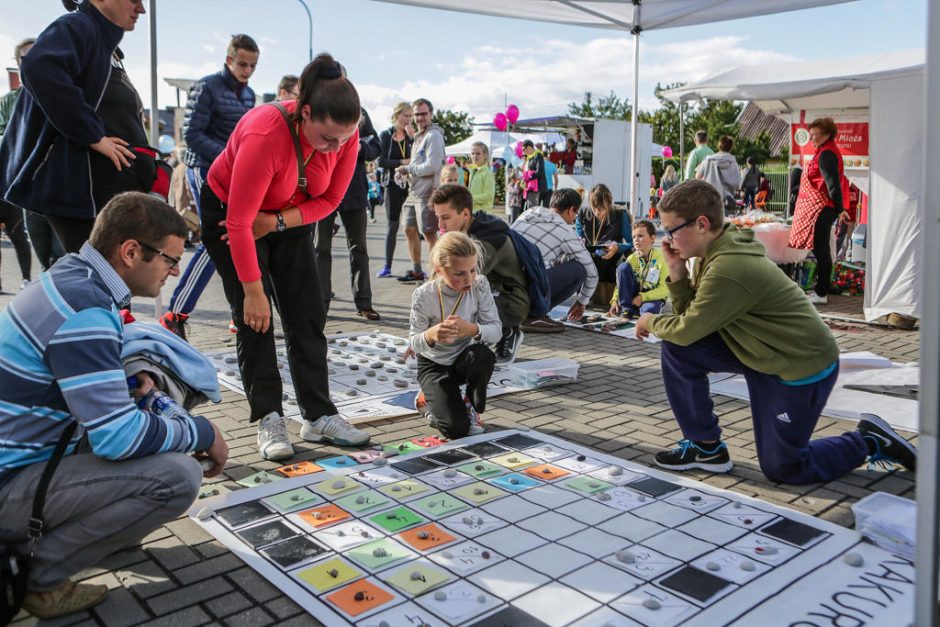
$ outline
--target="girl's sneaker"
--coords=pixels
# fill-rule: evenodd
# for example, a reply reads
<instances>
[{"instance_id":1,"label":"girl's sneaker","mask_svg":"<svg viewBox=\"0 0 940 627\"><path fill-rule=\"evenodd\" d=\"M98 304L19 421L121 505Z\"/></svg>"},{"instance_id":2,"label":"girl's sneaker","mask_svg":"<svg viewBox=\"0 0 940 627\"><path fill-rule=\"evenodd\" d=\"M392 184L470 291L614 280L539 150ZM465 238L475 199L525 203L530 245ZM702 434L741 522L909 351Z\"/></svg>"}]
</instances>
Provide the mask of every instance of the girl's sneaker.
<instances>
[{"instance_id":1,"label":"girl's sneaker","mask_svg":"<svg viewBox=\"0 0 940 627\"><path fill-rule=\"evenodd\" d=\"M375 275L379 278L387 278L393 276L390 265L386 265Z\"/></svg>"},{"instance_id":2,"label":"girl's sneaker","mask_svg":"<svg viewBox=\"0 0 940 627\"><path fill-rule=\"evenodd\" d=\"M479 414L473 406L468 396L465 396L464 400L470 422L467 436L479 435L485 433L485 426Z\"/></svg>"}]
</instances>

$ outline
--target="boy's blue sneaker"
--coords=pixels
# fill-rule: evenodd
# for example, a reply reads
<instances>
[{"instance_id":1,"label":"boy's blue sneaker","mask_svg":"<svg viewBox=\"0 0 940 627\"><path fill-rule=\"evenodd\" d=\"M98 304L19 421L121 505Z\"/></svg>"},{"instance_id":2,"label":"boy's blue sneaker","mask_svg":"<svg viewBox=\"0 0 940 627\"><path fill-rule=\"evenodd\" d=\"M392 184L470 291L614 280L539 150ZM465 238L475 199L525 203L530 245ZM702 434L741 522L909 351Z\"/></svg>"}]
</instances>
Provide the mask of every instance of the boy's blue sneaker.
<instances>
[{"instance_id":1,"label":"boy's blue sneaker","mask_svg":"<svg viewBox=\"0 0 940 627\"><path fill-rule=\"evenodd\" d=\"M656 465L662 468L679 471L698 469L716 473L722 473L729 472L733 466L725 443L721 442L706 445L687 439L678 442L678 448L668 451L657 453L654 458Z\"/></svg>"},{"instance_id":2,"label":"boy's blue sneaker","mask_svg":"<svg viewBox=\"0 0 940 627\"><path fill-rule=\"evenodd\" d=\"M393 276L390 266L386 265L375 275L379 278L385 278Z\"/></svg>"},{"instance_id":3,"label":"boy's blue sneaker","mask_svg":"<svg viewBox=\"0 0 940 627\"><path fill-rule=\"evenodd\" d=\"M889 426L887 422L877 415L862 413L858 428L858 432L863 436L869 449L868 463L870 468L876 465L884 467L888 464L900 465L911 472L916 472L917 450Z\"/></svg>"}]
</instances>

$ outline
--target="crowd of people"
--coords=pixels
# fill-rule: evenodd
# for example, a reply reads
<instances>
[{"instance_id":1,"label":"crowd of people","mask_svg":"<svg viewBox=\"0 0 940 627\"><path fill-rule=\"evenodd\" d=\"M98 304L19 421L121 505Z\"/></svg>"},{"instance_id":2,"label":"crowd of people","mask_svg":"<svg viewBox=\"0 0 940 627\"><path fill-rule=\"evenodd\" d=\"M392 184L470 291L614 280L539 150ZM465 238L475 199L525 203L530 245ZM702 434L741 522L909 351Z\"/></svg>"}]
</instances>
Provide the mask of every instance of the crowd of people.
<instances>
[{"instance_id":1,"label":"crowd of people","mask_svg":"<svg viewBox=\"0 0 940 627\"><path fill-rule=\"evenodd\" d=\"M388 224L383 277L390 275L402 213L411 266L403 279L420 284L412 293L408 349L417 361L417 411L448 439L483 433L487 384L496 365L512 363L527 333L558 333L565 327L547 313L572 298L566 318L580 321L592 300L610 314L636 319L636 337L659 336L665 391L684 438L677 449L656 453L655 464L673 470L729 471L732 465L708 391L708 372L739 372L747 378L760 469L773 481L799 484L833 480L866 461L892 461L914 471L917 452L879 417L865 416L856 430L834 438L810 439L838 373L838 346L807 297L767 258L751 232L726 222L725 186L736 182L728 162L731 146L721 139L716 155L696 148L696 179L678 183L672 173L658 208L664 236L656 248L657 227L617 206L610 189L598 183L586 195L552 184L551 161L529 141L518 181L523 203L511 224L492 213L495 185L487 145L474 144L467 168L445 163L443 130L433 122L433 104L424 97L395 107L389 128L377 133L344 66L325 52L280 85L278 102L258 107L249 84L261 52L247 34L232 36L222 70L195 82L184 122L186 180L200 220L201 244L180 276L184 243L192 231L177 211L152 194L157 160L147 144L140 100L123 69L119 43L144 11L142 0L63 0L68 12L18 51L24 87L3 117L5 130L0 148L0 187L7 226L17 229L23 215L43 217L62 249L57 262L49 244L40 281L29 281L0 315L0 545L4 558L3 611L22 607L39 618L60 616L95 605L107 595L107 586L74 582L73 575L180 515L193 503L202 478L221 474L229 452L219 427L192 410L218 386L211 363L185 341L185 325L210 277L219 275L235 332L237 363L262 459L285 460L293 456L275 342L273 307L279 313L305 441L360 448L371 436L342 418L330 397L325 322L332 298L330 252L337 212L345 228L356 311L367 320L381 319L373 308L365 236L369 211L369 161L378 161ZM803 175L797 201L796 245L812 245L842 210L841 163L829 123L810 125L818 151ZM161 329L133 320L132 296L155 296L171 276L181 277ZM140 333L168 359L130 373L123 349ZM568 143L559 166L569 172L576 147Z\"/></svg>"}]
</instances>

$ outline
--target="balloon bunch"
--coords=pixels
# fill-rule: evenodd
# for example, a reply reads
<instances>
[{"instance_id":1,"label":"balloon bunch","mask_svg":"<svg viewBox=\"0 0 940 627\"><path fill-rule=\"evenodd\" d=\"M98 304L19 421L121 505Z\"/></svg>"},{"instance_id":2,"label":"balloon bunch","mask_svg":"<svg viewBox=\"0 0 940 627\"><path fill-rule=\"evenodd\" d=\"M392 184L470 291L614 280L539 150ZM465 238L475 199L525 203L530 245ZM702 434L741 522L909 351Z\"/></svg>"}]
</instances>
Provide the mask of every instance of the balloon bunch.
<instances>
[{"instance_id":1,"label":"balloon bunch","mask_svg":"<svg viewBox=\"0 0 940 627\"><path fill-rule=\"evenodd\" d=\"M493 123L497 130L501 132L506 132L518 121L520 113L518 106L510 103L504 112L499 112L494 115ZM522 158L524 153L522 142L517 142L514 150L517 157Z\"/></svg>"}]
</instances>

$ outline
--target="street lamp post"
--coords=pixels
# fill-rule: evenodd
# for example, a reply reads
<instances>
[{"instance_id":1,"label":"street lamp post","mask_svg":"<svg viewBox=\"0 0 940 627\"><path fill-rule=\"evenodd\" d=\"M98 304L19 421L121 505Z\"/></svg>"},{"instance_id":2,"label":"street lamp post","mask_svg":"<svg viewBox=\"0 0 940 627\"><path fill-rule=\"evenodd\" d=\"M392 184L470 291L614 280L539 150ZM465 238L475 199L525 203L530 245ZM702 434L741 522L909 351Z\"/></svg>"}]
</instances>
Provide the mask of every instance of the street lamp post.
<instances>
[{"instance_id":1,"label":"street lamp post","mask_svg":"<svg viewBox=\"0 0 940 627\"><path fill-rule=\"evenodd\" d=\"M307 15L309 32L308 37L308 60L313 61L313 24L311 11L307 5L305 0L297 0L303 7Z\"/></svg>"}]
</instances>

